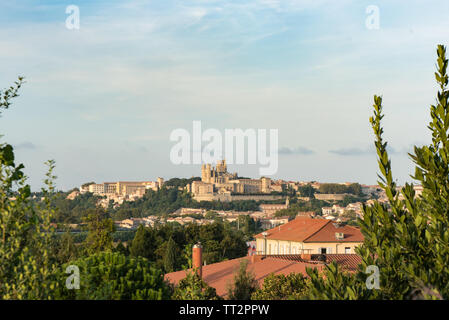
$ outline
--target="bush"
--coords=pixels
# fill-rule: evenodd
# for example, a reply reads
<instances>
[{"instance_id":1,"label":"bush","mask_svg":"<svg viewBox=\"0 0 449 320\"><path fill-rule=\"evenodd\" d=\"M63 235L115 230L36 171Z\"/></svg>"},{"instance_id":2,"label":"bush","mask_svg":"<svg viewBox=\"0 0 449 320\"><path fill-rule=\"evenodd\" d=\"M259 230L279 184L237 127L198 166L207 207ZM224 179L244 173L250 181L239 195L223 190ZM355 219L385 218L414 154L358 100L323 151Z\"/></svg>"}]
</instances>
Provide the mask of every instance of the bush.
<instances>
[{"instance_id":1,"label":"bush","mask_svg":"<svg viewBox=\"0 0 449 320\"><path fill-rule=\"evenodd\" d=\"M174 290L172 297L173 300L217 300L221 299L216 293L216 289L209 286L194 272L188 272L185 278L180 281L178 285Z\"/></svg>"},{"instance_id":2,"label":"bush","mask_svg":"<svg viewBox=\"0 0 449 320\"><path fill-rule=\"evenodd\" d=\"M310 284L310 280L299 273L291 273L287 275L279 274L280 275L271 274L264 279L263 286L252 294L251 299L256 300L276 300L297 299L301 299L307 296Z\"/></svg>"},{"instance_id":3,"label":"bush","mask_svg":"<svg viewBox=\"0 0 449 320\"><path fill-rule=\"evenodd\" d=\"M379 168L381 172L379 186L385 190L389 206L377 202L371 207L363 206L364 216L359 222L364 238L364 244L356 249L363 261L354 275L342 274L335 265L328 266L325 275L326 280L320 277L316 271L308 270L312 279L313 287L311 298L350 299L449 299L449 293L449 229L449 141L448 137L449 121L449 99L446 51L445 46L439 45L437 49L437 70L435 76L439 86L437 97L437 104L430 107L431 122L428 126L431 132L432 144L414 148L414 154L408 154L416 165L414 179L422 185L423 191L421 197L416 197L413 185L407 183L399 192L391 171L391 163L387 151L387 143L382 139L383 131L381 121L384 116L382 112L382 97L374 96L374 115L370 119L376 139L375 144L377 151ZM365 273L370 265L378 268L378 288L370 288L365 284L372 272Z\"/></svg>"},{"instance_id":4,"label":"bush","mask_svg":"<svg viewBox=\"0 0 449 320\"><path fill-rule=\"evenodd\" d=\"M165 282L163 274L160 270L153 268L147 259L140 257L128 257L117 252L102 252L90 256L73 261L63 266L63 272L70 265L74 265L78 267L80 272L80 288L70 290L64 287L60 289L59 299L71 299L82 300L86 299L103 300L155 300L168 299L170 296L170 286ZM59 277L61 283L65 283L66 279L68 275L61 272Z\"/></svg>"},{"instance_id":5,"label":"bush","mask_svg":"<svg viewBox=\"0 0 449 320\"><path fill-rule=\"evenodd\" d=\"M228 298L231 300L250 300L252 295L258 288L258 284L253 273L247 270L248 261L243 259L239 266L239 268L234 277L234 284L228 287Z\"/></svg>"}]
</instances>

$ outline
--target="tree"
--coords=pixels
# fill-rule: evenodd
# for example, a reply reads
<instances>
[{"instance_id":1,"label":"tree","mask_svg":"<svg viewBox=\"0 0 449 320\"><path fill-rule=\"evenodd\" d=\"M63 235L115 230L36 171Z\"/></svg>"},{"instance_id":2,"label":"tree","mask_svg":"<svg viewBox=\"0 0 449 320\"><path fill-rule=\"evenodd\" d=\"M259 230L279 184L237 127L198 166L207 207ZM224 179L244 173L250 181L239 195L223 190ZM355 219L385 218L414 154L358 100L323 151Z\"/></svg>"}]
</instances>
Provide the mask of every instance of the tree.
<instances>
[{"instance_id":1,"label":"tree","mask_svg":"<svg viewBox=\"0 0 449 320\"><path fill-rule=\"evenodd\" d=\"M117 245L114 250L114 251L122 254L123 255L127 256L129 255L129 251L128 247L125 247L122 241L119 241Z\"/></svg>"},{"instance_id":2,"label":"tree","mask_svg":"<svg viewBox=\"0 0 449 320\"><path fill-rule=\"evenodd\" d=\"M271 274L264 279L263 286L252 294L251 299L256 300L276 300L297 299L301 299L307 296L309 290L310 280L299 273L291 273L287 275L279 274L280 275Z\"/></svg>"},{"instance_id":3,"label":"tree","mask_svg":"<svg viewBox=\"0 0 449 320\"><path fill-rule=\"evenodd\" d=\"M60 238L61 239L55 238L56 245L55 252L56 258L59 264L63 264L68 262L68 261L76 259L78 254L78 250L75 244L73 236L68 229Z\"/></svg>"},{"instance_id":4,"label":"tree","mask_svg":"<svg viewBox=\"0 0 449 320\"><path fill-rule=\"evenodd\" d=\"M173 300L218 300L222 299L216 294L216 289L209 286L198 276L196 272L187 272L186 277L180 281L174 290L172 297Z\"/></svg>"},{"instance_id":5,"label":"tree","mask_svg":"<svg viewBox=\"0 0 449 320\"><path fill-rule=\"evenodd\" d=\"M128 257L117 252L101 252L71 262L63 266L64 271L70 265L78 266L80 273L80 282L79 289L75 289L60 288L58 298L61 299L70 299L83 300L87 299L100 300L154 300L169 299L171 293L169 285L165 281L162 271L154 268L147 259L140 257ZM67 276L65 272L61 272L59 275L61 283L65 283Z\"/></svg>"},{"instance_id":6,"label":"tree","mask_svg":"<svg viewBox=\"0 0 449 320\"><path fill-rule=\"evenodd\" d=\"M131 255L135 257L139 256L144 257L151 261L155 261L155 256L154 252L156 248L155 247L155 240L152 233L150 229L140 225L138 228L129 250Z\"/></svg>"},{"instance_id":7,"label":"tree","mask_svg":"<svg viewBox=\"0 0 449 320\"><path fill-rule=\"evenodd\" d=\"M308 197L312 198L314 197L315 189L309 184L305 184L307 185L300 186L298 187L298 191L301 196L304 197Z\"/></svg>"},{"instance_id":8,"label":"tree","mask_svg":"<svg viewBox=\"0 0 449 320\"><path fill-rule=\"evenodd\" d=\"M167 243L166 249L164 257L164 268L166 273L168 273L174 271L176 260L176 244L173 239L171 236Z\"/></svg>"},{"instance_id":9,"label":"tree","mask_svg":"<svg viewBox=\"0 0 449 320\"><path fill-rule=\"evenodd\" d=\"M215 211L210 210L206 212L204 216L205 219L216 219L220 217L218 213Z\"/></svg>"},{"instance_id":10,"label":"tree","mask_svg":"<svg viewBox=\"0 0 449 320\"><path fill-rule=\"evenodd\" d=\"M88 254L96 253L101 251L112 250L113 248L113 241L112 234L115 230L115 226L112 219L108 218L106 212L102 208L98 207L98 208L89 213L86 219L88 230L88 234L85 243L86 249Z\"/></svg>"},{"instance_id":11,"label":"tree","mask_svg":"<svg viewBox=\"0 0 449 320\"><path fill-rule=\"evenodd\" d=\"M46 162L49 168L44 182L48 189L41 189L44 200L39 206L34 206L30 196L30 187L26 182L26 178L23 171L23 164L16 165L13 147L6 143L0 143L0 299L51 299L54 295L54 290L58 285L54 277L56 267L52 258L51 241L54 231L50 224L54 211L51 207L51 199L54 192L53 180L57 177L53 176L54 161ZM24 82L23 77L19 77L15 84L4 91L0 91L0 111L8 109L11 105L10 100L18 96L18 92Z\"/></svg>"},{"instance_id":12,"label":"tree","mask_svg":"<svg viewBox=\"0 0 449 320\"><path fill-rule=\"evenodd\" d=\"M94 181L90 181L92 182L88 182L81 185L83 186L80 187L84 188L88 187L88 186L96 183Z\"/></svg>"},{"instance_id":13,"label":"tree","mask_svg":"<svg viewBox=\"0 0 449 320\"><path fill-rule=\"evenodd\" d=\"M436 104L430 107L431 122L428 127L432 135L432 144L414 148L414 154L408 154L416 166L413 178L422 185L423 191L421 197L415 197L414 187L408 183L398 191L392 175L391 162L387 150L387 142L383 141L381 121L384 116L382 112L382 97L374 96L374 114L370 120L376 139L375 144L379 158L378 162L381 173L378 183L387 195L389 207L378 202L371 207L363 206L364 216L359 222L364 238L364 243L357 251L363 261L354 275L344 274L334 265L329 266L325 273L325 280L309 269L314 289L311 298L371 299L412 299L416 298L435 299L449 299L449 271L447 267L449 263L449 143L448 135L449 123L449 101L446 48L440 44L437 49L437 71L435 75L439 88ZM369 289L365 283L369 276L365 272L370 265L379 269L379 289Z\"/></svg>"},{"instance_id":14,"label":"tree","mask_svg":"<svg viewBox=\"0 0 449 320\"><path fill-rule=\"evenodd\" d=\"M258 288L258 284L253 273L247 270L248 260L245 259L240 262L239 268L234 277L234 283L228 287L228 298L231 300L250 300L252 295Z\"/></svg>"}]
</instances>

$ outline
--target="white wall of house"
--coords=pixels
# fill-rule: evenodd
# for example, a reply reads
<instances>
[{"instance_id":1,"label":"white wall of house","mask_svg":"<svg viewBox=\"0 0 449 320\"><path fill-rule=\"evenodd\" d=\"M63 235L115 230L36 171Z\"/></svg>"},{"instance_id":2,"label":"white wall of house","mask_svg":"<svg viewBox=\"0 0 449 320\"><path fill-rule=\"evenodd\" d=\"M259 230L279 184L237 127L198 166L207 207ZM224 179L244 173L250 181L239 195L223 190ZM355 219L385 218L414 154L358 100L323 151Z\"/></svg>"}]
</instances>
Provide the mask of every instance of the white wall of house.
<instances>
[{"instance_id":1,"label":"white wall of house","mask_svg":"<svg viewBox=\"0 0 449 320\"><path fill-rule=\"evenodd\" d=\"M262 254L295 254L304 253L317 254L321 253L332 254L340 254L349 253L354 254L357 246L361 245L361 242L326 242L308 243L291 241L256 238L256 250ZM265 241L266 243L266 252L265 249Z\"/></svg>"}]
</instances>

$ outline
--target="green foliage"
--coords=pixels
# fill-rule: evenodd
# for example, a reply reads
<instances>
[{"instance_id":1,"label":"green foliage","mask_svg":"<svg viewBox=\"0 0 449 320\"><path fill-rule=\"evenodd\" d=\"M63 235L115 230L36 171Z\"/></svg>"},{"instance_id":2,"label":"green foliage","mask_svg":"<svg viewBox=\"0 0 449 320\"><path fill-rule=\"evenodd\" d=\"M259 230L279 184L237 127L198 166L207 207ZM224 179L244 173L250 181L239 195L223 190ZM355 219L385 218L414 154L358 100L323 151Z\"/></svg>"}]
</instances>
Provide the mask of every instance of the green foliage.
<instances>
[{"instance_id":1,"label":"green foliage","mask_svg":"<svg viewBox=\"0 0 449 320\"><path fill-rule=\"evenodd\" d=\"M356 219L357 217L357 213L353 210L347 210L342 214L341 215L341 216L347 218L352 219Z\"/></svg>"},{"instance_id":2,"label":"green foliage","mask_svg":"<svg viewBox=\"0 0 449 320\"><path fill-rule=\"evenodd\" d=\"M50 224L54 211L51 207L51 198L54 192L53 179L54 161L47 161L49 169L46 175L45 183L48 189L42 189L44 200L39 207L33 206L30 196L30 186L26 184L26 178L23 171L24 167L21 163L16 166L13 147L6 143L0 143L0 299L49 299L53 297L53 293L57 285L54 278L55 266L50 244L54 231ZM18 92L23 82L23 78L19 77L14 86L4 91L0 91L0 112L11 107L10 99L18 96Z\"/></svg>"},{"instance_id":3,"label":"green foliage","mask_svg":"<svg viewBox=\"0 0 449 320\"><path fill-rule=\"evenodd\" d=\"M129 255L129 251L128 247L125 247L123 243L120 241L114 249L114 252L117 252L123 255L127 256Z\"/></svg>"},{"instance_id":4,"label":"green foliage","mask_svg":"<svg viewBox=\"0 0 449 320\"><path fill-rule=\"evenodd\" d=\"M75 259L78 257L78 249L75 243L75 240L72 234L68 230L59 237L54 237L53 242L55 248L53 249L55 253L56 259L59 264L63 264Z\"/></svg>"},{"instance_id":5,"label":"green foliage","mask_svg":"<svg viewBox=\"0 0 449 320\"><path fill-rule=\"evenodd\" d=\"M156 191L148 189L144 196L134 201L126 201L116 208L111 208L110 213L114 220L120 220L135 217L145 217L149 215L167 215L174 212L183 207L213 210L258 211L259 206L257 202L252 200L225 202L215 201L204 201L198 202L194 200L188 192L174 188L167 188L166 184L161 189Z\"/></svg>"},{"instance_id":6,"label":"green foliage","mask_svg":"<svg viewBox=\"0 0 449 320\"><path fill-rule=\"evenodd\" d=\"M303 201L299 200L298 202L294 203L292 203L288 209L279 210L275 214L276 217L285 216L289 216L294 217L296 216L298 212L304 212L311 211L317 214L321 214L322 210L321 211L322 207L324 207L329 206L329 202L323 200L319 200L314 198L309 201Z\"/></svg>"},{"instance_id":7,"label":"green foliage","mask_svg":"<svg viewBox=\"0 0 449 320\"><path fill-rule=\"evenodd\" d=\"M10 100L19 96L18 92L24 82L24 77L20 76L19 76L17 81L15 81L14 85L13 85L8 88L4 90L0 90L0 116L3 108L5 110L9 108L11 104Z\"/></svg>"},{"instance_id":8,"label":"green foliage","mask_svg":"<svg viewBox=\"0 0 449 320\"><path fill-rule=\"evenodd\" d=\"M248 264L248 260L242 260L239 266L239 268L235 275L233 284L228 287L228 298L231 300L250 300L252 295L258 288L258 284L253 273L247 270Z\"/></svg>"},{"instance_id":9,"label":"green foliage","mask_svg":"<svg viewBox=\"0 0 449 320\"><path fill-rule=\"evenodd\" d=\"M348 185L339 184L331 183L325 183L320 185L319 190L320 193L329 194L339 194L348 193L361 196L362 194L361 184L355 183Z\"/></svg>"},{"instance_id":10,"label":"green foliage","mask_svg":"<svg viewBox=\"0 0 449 320\"><path fill-rule=\"evenodd\" d=\"M145 228L142 224L138 228L134 238L130 246L130 254L135 257L139 257L138 256L146 258L151 261L155 261L155 256L154 252L156 249L156 241L151 229Z\"/></svg>"},{"instance_id":11,"label":"green foliage","mask_svg":"<svg viewBox=\"0 0 449 320\"><path fill-rule=\"evenodd\" d=\"M188 179L184 178L173 178L169 180L164 183L164 186L169 187L179 188L183 188L194 181L201 181L201 177L193 177Z\"/></svg>"},{"instance_id":12,"label":"green foliage","mask_svg":"<svg viewBox=\"0 0 449 320\"><path fill-rule=\"evenodd\" d=\"M87 218L85 220L87 223L88 233L87 237L85 241L85 247L88 254L96 253L101 251L112 250L113 246L113 240L112 235L115 230L115 226L112 219L108 218L106 213L103 209L99 207L93 212L88 214Z\"/></svg>"},{"instance_id":13,"label":"green foliage","mask_svg":"<svg viewBox=\"0 0 449 320\"><path fill-rule=\"evenodd\" d=\"M245 239L246 241L250 241L253 237L256 234L262 231L261 229L261 225L259 221L255 221L253 218L248 215L242 214L243 215L239 215L237 221L234 221L230 223L231 226L236 227L245 235Z\"/></svg>"},{"instance_id":14,"label":"green foliage","mask_svg":"<svg viewBox=\"0 0 449 320\"><path fill-rule=\"evenodd\" d=\"M300 186L298 187L298 191L300 195L300 196L304 197L308 197L313 198L316 191L315 188L312 187L311 184L305 184L307 185Z\"/></svg>"},{"instance_id":15,"label":"green foliage","mask_svg":"<svg viewBox=\"0 0 449 320\"><path fill-rule=\"evenodd\" d=\"M316 269L307 268L307 272L310 277L310 285L307 294L307 299L330 300L345 300L366 299L371 297L371 291L366 288L365 281L365 274L361 272L358 274L354 275L344 271L334 262L326 266L325 272L320 272Z\"/></svg>"},{"instance_id":16,"label":"green foliage","mask_svg":"<svg viewBox=\"0 0 449 320\"><path fill-rule=\"evenodd\" d=\"M169 271L176 271L184 269L189 265L190 256L192 255L191 246L196 243L201 242L203 245L203 258L208 264L230 259L238 258L246 255L247 251L247 247L243 232L231 228L228 223L215 222L215 223L204 225L189 224L184 226L171 224L159 225L152 227L139 226L136 233L135 237L131 243L129 248L131 256L139 256L144 257L155 263L158 268ZM173 268L166 269L169 265Z\"/></svg>"},{"instance_id":17,"label":"green foliage","mask_svg":"<svg viewBox=\"0 0 449 320\"><path fill-rule=\"evenodd\" d=\"M358 202L364 202L368 199L365 197L359 196L361 197L353 196L345 196L343 200L337 201L336 200L336 204L337 204L343 207L346 207L348 204Z\"/></svg>"},{"instance_id":18,"label":"green foliage","mask_svg":"<svg viewBox=\"0 0 449 320\"><path fill-rule=\"evenodd\" d=\"M205 219L216 219L220 218L220 216L217 212L210 210L206 212L204 216Z\"/></svg>"},{"instance_id":19,"label":"green foliage","mask_svg":"<svg viewBox=\"0 0 449 320\"><path fill-rule=\"evenodd\" d=\"M80 289L74 289L60 288L58 298L63 299L70 299L83 300L87 299L100 300L155 300L168 299L170 296L170 287L164 280L163 273L159 270L154 268L147 259L140 257L128 257L117 252L101 252L71 262L63 266L62 270L59 275L60 282L65 283L67 276L65 272L66 268L70 265L78 266L80 273Z\"/></svg>"},{"instance_id":20,"label":"green foliage","mask_svg":"<svg viewBox=\"0 0 449 320\"><path fill-rule=\"evenodd\" d=\"M177 247L173 239L171 238L170 238L167 243L163 260L164 264L164 269L166 273L168 273L174 271L175 265L176 263Z\"/></svg>"},{"instance_id":21,"label":"green foliage","mask_svg":"<svg viewBox=\"0 0 449 320\"><path fill-rule=\"evenodd\" d=\"M90 185L95 184L95 182L94 181L90 181L92 182L88 182L81 185L83 186L80 187L84 188Z\"/></svg>"},{"instance_id":22,"label":"green foliage","mask_svg":"<svg viewBox=\"0 0 449 320\"><path fill-rule=\"evenodd\" d=\"M182 269L184 270L192 268L192 253L193 245L191 244L187 244L184 248L183 252L182 253L184 260L185 258L186 264L182 265Z\"/></svg>"},{"instance_id":23,"label":"green foliage","mask_svg":"<svg viewBox=\"0 0 449 320\"><path fill-rule=\"evenodd\" d=\"M208 286L197 274L196 272L187 272L186 277L180 281L174 290L172 297L173 300L218 300L222 299L216 294L216 289Z\"/></svg>"},{"instance_id":24,"label":"green foliage","mask_svg":"<svg viewBox=\"0 0 449 320\"><path fill-rule=\"evenodd\" d=\"M52 202L52 207L57 209L55 216L53 218L53 222L60 223L80 223L86 218L88 214L96 210L98 201L103 197L101 197L88 192L79 195L72 200L66 199L69 192L59 192L55 197Z\"/></svg>"},{"instance_id":25,"label":"green foliage","mask_svg":"<svg viewBox=\"0 0 449 320\"><path fill-rule=\"evenodd\" d=\"M378 182L387 195L390 209L377 201L372 207L364 207L364 217L359 222L365 239L363 245L356 250L362 256L362 262L357 273L352 276L341 274L336 267L329 267L325 273L326 281L318 277L316 273L310 275L315 288L313 297L321 298L323 294L332 299L413 299L417 298L434 299L449 299L449 230L449 142L447 132L449 128L448 78L447 71L446 47L439 45L437 51L438 58L435 76L439 86L436 105L430 107L431 122L428 127L432 135L432 143L428 146L414 147L414 154L408 154L416 165L414 178L423 186L423 194L416 198L412 184L406 184L399 192L392 176L391 163L387 151L387 143L382 139L383 131L381 121L384 116L382 112L382 97L374 96L374 116L369 119L376 137L375 143L381 175ZM364 272L369 265L378 266L380 273L380 289L368 290L365 285L367 276Z\"/></svg>"},{"instance_id":26,"label":"green foliage","mask_svg":"<svg viewBox=\"0 0 449 320\"><path fill-rule=\"evenodd\" d=\"M299 273L291 273L287 275L279 274L280 275L270 274L264 279L263 286L252 294L251 299L254 300L292 300L290 299L298 300L308 296L309 290L310 280Z\"/></svg>"}]
</instances>

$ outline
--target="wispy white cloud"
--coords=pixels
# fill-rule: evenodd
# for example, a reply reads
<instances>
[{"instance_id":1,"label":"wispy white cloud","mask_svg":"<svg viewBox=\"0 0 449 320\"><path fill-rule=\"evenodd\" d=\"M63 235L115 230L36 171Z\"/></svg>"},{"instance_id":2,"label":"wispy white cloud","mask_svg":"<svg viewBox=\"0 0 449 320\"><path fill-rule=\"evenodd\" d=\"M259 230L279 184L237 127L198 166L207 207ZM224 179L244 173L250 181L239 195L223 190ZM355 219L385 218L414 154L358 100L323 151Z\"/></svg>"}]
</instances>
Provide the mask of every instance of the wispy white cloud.
<instances>
[{"instance_id":1,"label":"wispy white cloud","mask_svg":"<svg viewBox=\"0 0 449 320\"><path fill-rule=\"evenodd\" d=\"M352 154L372 154L364 146L372 138L368 120L373 93L383 93L386 106L385 130L399 151L424 135L426 108L434 97L433 74L435 44L449 39L449 21L437 18L443 13L435 11L418 15L420 3L414 0L405 9L381 0L381 30L374 32L367 31L364 25L365 13L363 5L356 1L296 1L292 0L156 2L134 0L112 2L81 2L81 30L73 31L65 29L64 3L45 2L39 6L8 3L8 10L21 13L20 22L9 24L0 21L0 58L3 62L0 82L6 86L20 73L29 78L16 108L8 113L9 124L2 119L2 126L15 141L32 141L38 146L50 140L54 142L51 153L65 160L64 166L71 162L58 146L67 145L77 150L87 145L85 152L98 152L92 161L106 162L116 155L118 168L123 154L106 151L120 141L127 141L136 148L142 147L161 156L158 171L175 172L168 162L169 134L173 128L190 126L193 119L201 119L206 127L279 128L281 146L314 145L313 150L304 147L280 149L282 154L308 154L308 157L283 157L287 167L283 174L295 173L293 158L307 161L308 171L320 175L324 166L331 166L330 161ZM352 168L357 160L346 159L348 168ZM356 174L366 178L365 168ZM397 126L406 114L408 121ZM35 15L44 11L47 18Z\"/></svg>"}]
</instances>

